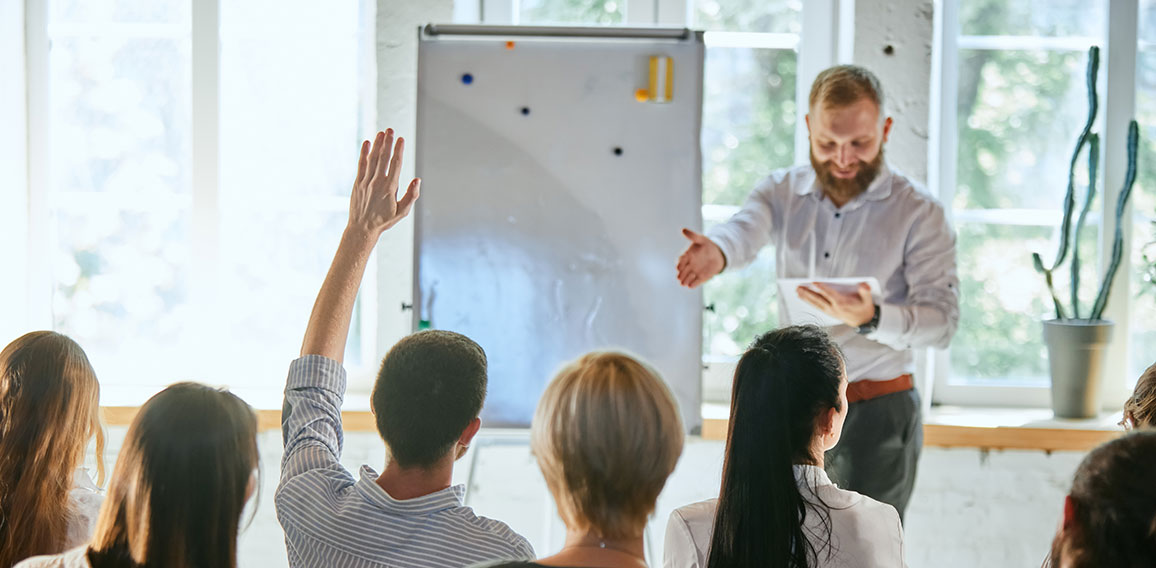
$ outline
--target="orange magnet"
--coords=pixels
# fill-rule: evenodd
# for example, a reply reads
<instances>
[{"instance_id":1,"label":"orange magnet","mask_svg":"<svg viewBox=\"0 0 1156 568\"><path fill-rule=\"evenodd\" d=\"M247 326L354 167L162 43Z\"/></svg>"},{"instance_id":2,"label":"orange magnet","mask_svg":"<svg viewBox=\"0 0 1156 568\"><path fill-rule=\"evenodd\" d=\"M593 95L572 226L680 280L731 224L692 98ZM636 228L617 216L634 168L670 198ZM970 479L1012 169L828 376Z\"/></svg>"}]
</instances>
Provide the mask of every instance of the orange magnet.
<instances>
[{"instance_id":1,"label":"orange magnet","mask_svg":"<svg viewBox=\"0 0 1156 568\"><path fill-rule=\"evenodd\" d=\"M513 41L507 41L505 44L505 48L508 50L513 50L515 47L515 42Z\"/></svg>"},{"instance_id":2,"label":"orange magnet","mask_svg":"<svg viewBox=\"0 0 1156 568\"><path fill-rule=\"evenodd\" d=\"M648 89L642 88L635 91L635 97L638 102L648 102L650 98L650 94Z\"/></svg>"}]
</instances>

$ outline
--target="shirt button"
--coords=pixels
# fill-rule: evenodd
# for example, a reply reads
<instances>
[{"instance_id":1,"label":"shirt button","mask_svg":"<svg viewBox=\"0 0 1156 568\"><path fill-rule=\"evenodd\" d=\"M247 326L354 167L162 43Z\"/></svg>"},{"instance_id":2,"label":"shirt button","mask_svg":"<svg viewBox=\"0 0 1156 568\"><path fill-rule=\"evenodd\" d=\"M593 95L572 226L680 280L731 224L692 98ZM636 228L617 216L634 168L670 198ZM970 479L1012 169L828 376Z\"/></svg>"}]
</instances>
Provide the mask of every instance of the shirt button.
<instances>
[{"instance_id":1,"label":"shirt button","mask_svg":"<svg viewBox=\"0 0 1156 568\"><path fill-rule=\"evenodd\" d=\"M835 218L837 218L837 219L841 217L841 213L837 212L836 214L835 212Z\"/></svg>"},{"instance_id":2,"label":"shirt button","mask_svg":"<svg viewBox=\"0 0 1156 568\"><path fill-rule=\"evenodd\" d=\"M830 253L829 252L825 252L824 254L824 258L828 258L830 257Z\"/></svg>"}]
</instances>

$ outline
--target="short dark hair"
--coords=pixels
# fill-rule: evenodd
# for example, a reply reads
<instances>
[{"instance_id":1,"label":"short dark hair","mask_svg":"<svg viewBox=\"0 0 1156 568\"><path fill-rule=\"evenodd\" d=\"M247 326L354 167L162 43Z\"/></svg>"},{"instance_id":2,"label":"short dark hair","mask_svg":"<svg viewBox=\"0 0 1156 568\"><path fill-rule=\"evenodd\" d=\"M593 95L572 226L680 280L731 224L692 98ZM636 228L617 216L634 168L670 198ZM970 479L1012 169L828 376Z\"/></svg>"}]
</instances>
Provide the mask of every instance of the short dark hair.
<instances>
[{"instance_id":1,"label":"short dark hair","mask_svg":"<svg viewBox=\"0 0 1156 568\"><path fill-rule=\"evenodd\" d=\"M378 431L388 448L391 459L404 468L430 468L451 450L463 431L480 412L485 398L487 383L487 360L483 348L464 335L444 330L427 330L407 336L393 346L384 358L371 397Z\"/></svg>"}]
</instances>

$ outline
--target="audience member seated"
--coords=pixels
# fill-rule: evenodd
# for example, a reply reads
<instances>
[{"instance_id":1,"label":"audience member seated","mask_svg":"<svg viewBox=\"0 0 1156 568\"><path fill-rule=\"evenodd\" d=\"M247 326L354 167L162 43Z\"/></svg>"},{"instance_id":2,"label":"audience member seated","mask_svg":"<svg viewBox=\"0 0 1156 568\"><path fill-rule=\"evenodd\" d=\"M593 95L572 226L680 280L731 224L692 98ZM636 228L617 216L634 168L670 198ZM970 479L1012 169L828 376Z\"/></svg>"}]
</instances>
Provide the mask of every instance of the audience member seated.
<instances>
[{"instance_id":1,"label":"audience member seated","mask_svg":"<svg viewBox=\"0 0 1156 568\"><path fill-rule=\"evenodd\" d=\"M1124 404L1123 419L1121 423L1126 429L1147 428L1156 427L1156 363L1146 369L1139 379L1131 396Z\"/></svg>"},{"instance_id":2,"label":"audience member seated","mask_svg":"<svg viewBox=\"0 0 1156 568\"><path fill-rule=\"evenodd\" d=\"M572 567L628 568L645 567L644 530L665 482L677 463L683 444L683 429L674 398L656 371L628 355L609 352L590 353L565 367L547 388L536 410L531 429L531 447L568 532L560 552L534 563L524 562L497 563L493 567L563 566Z\"/></svg>"},{"instance_id":3,"label":"audience member seated","mask_svg":"<svg viewBox=\"0 0 1156 568\"><path fill-rule=\"evenodd\" d=\"M103 497L82 466L89 442L95 437L99 483L103 483L103 431L99 416L99 383L85 353L71 338L49 331L38 331L26 334L10 343L0 354L0 567L7 568L28 557L63 552L89 541Z\"/></svg>"},{"instance_id":4,"label":"audience member seated","mask_svg":"<svg viewBox=\"0 0 1156 568\"><path fill-rule=\"evenodd\" d=\"M340 464L343 439L341 409L347 379L342 363L353 307L368 259L382 233L406 216L417 198L420 184L414 179L403 198L397 197L404 142L390 131L378 134L372 148L363 143L351 200L349 220L310 317L299 359L291 364L286 388L282 421L285 449L276 501L277 514L286 536L289 562L292 567L460 567L498 559L529 559L535 556L528 542L501 522L476 516L463 502L464 486L451 486L453 463L464 454L478 430L487 381L487 360L480 346L460 334L432 330L407 337L394 346L384 359L371 397L377 428L386 445L389 459L381 475L363 465L358 480Z\"/></svg>"},{"instance_id":5,"label":"audience member seated","mask_svg":"<svg viewBox=\"0 0 1156 568\"><path fill-rule=\"evenodd\" d=\"M237 567L237 537L243 509L257 485L258 453L256 441L257 425L255 412L235 394L194 383L177 383L156 394L142 406L129 429L114 470L108 496L101 509L91 543L58 555L34 557L18 564L18 568L126 568L157 567L174 568Z\"/></svg>"},{"instance_id":6,"label":"audience member seated","mask_svg":"<svg viewBox=\"0 0 1156 568\"><path fill-rule=\"evenodd\" d=\"M1082 461L1075 474L1071 490L1064 503L1062 524L1053 542L1052 550L1046 565L1052 568L1148 568L1156 565L1156 450L1156 431L1145 429L1108 442L1095 449Z\"/></svg>"},{"instance_id":7,"label":"audience member seated","mask_svg":"<svg viewBox=\"0 0 1156 568\"><path fill-rule=\"evenodd\" d=\"M904 565L901 519L893 507L854 492L839 489L824 472L824 453L838 444L848 407L846 374L840 350L822 329L811 326L781 328L759 337L739 361L734 378L729 426L720 497L675 509L668 522L663 565L667 568L726 568L756 566L774 568L841 567L899 567Z\"/></svg>"}]
</instances>

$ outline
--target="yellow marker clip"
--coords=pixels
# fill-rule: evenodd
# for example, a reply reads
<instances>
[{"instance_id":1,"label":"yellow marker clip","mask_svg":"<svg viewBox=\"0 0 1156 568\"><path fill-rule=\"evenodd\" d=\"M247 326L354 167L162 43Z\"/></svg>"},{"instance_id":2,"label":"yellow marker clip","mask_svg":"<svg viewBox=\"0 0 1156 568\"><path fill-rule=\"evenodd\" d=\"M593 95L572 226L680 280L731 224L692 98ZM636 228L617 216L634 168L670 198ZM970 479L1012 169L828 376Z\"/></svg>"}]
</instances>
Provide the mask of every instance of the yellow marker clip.
<instances>
[{"instance_id":1,"label":"yellow marker clip","mask_svg":"<svg viewBox=\"0 0 1156 568\"><path fill-rule=\"evenodd\" d=\"M651 56L649 66L649 100L658 103L667 103L672 101L673 89L673 61L671 57L665 56Z\"/></svg>"}]
</instances>

